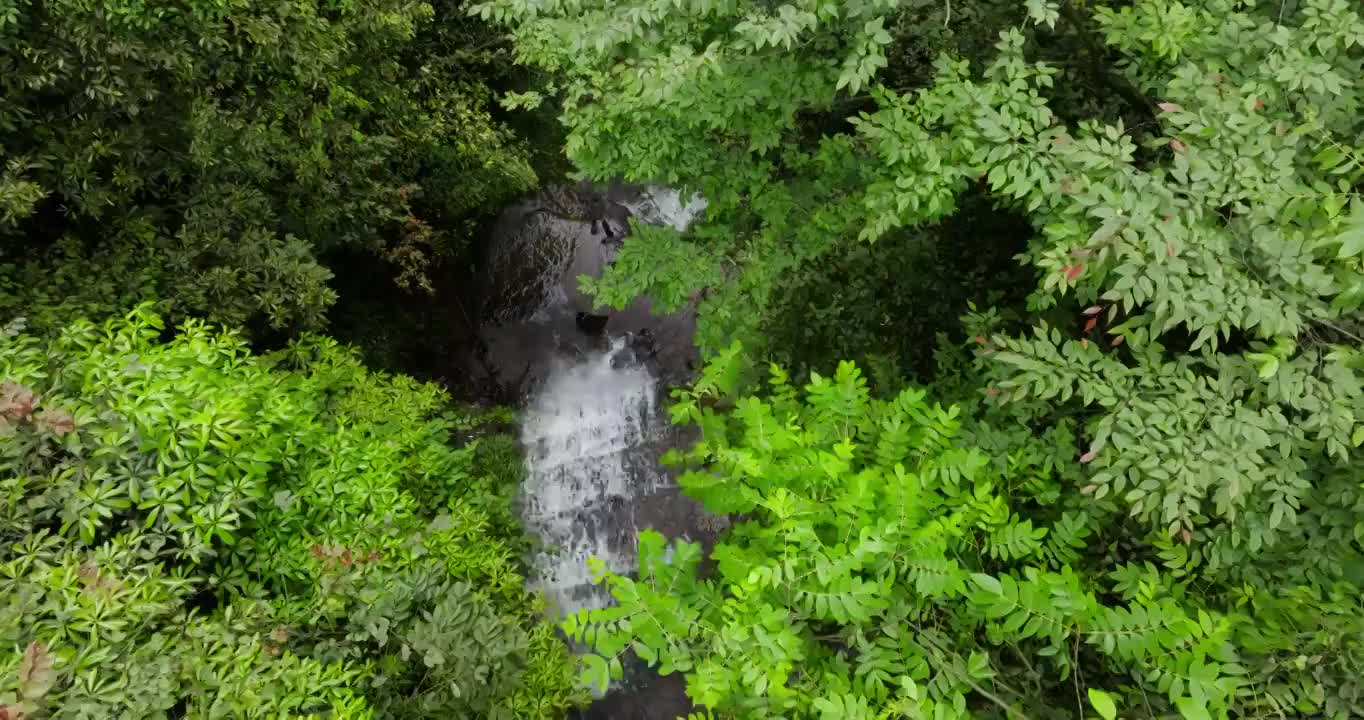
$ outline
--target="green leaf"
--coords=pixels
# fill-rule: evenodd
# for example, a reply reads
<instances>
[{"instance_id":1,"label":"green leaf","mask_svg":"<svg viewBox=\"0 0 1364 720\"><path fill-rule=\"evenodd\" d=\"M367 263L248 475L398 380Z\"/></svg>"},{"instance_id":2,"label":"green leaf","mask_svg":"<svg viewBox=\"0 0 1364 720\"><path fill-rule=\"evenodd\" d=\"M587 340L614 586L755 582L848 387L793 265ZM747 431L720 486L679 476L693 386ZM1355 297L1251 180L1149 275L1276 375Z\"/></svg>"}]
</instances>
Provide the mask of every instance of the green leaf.
<instances>
[{"instance_id":1,"label":"green leaf","mask_svg":"<svg viewBox=\"0 0 1364 720\"><path fill-rule=\"evenodd\" d=\"M1342 258L1354 257L1364 252L1364 224L1357 224L1339 235L1337 239L1341 245L1337 257Z\"/></svg>"},{"instance_id":2,"label":"green leaf","mask_svg":"<svg viewBox=\"0 0 1364 720\"><path fill-rule=\"evenodd\" d=\"M1087 691L1090 702L1098 714L1105 720L1114 720L1117 714L1117 710L1115 702L1110 694L1100 689L1090 688Z\"/></svg>"},{"instance_id":3,"label":"green leaf","mask_svg":"<svg viewBox=\"0 0 1364 720\"><path fill-rule=\"evenodd\" d=\"M1091 236L1087 245L1094 246L1098 246L1110 240L1126 227L1129 222L1127 217L1121 215L1117 215L1107 219Z\"/></svg>"},{"instance_id":4,"label":"green leaf","mask_svg":"<svg viewBox=\"0 0 1364 720\"><path fill-rule=\"evenodd\" d=\"M594 687L599 693L604 693L609 689L611 673L609 665L606 659L596 654L586 654L581 657L585 667L580 675L580 683L589 687Z\"/></svg>"},{"instance_id":5,"label":"green leaf","mask_svg":"<svg viewBox=\"0 0 1364 720\"><path fill-rule=\"evenodd\" d=\"M1351 204L1351 215L1343 231L1335 238L1341 244L1337 254L1337 258L1347 258L1357 256L1364 253L1364 202L1356 197Z\"/></svg>"},{"instance_id":6,"label":"green leaf","mask_svg":"<svg viewBox=\"0 0 1364 720\"><path fill-rule=\"evenodd\" d=\"M1181 697L1175 701L1177 708L1185 720L1212 720L1205 703L1201 703L1189 697Z\"/></svg>"},{"instance_id":7,"label":"green leaf","mask_svg":"<svg viewBox=\"0 0 1364 720\"><path fill-rule=\"evenodd\" d=\"M973 574L971 578L979 587L995 595L1003 595L1003 590L1001 584L995 577L984 574Z\"/></svg>"},{"instance_id":8,"label":"green leaf","mask_svg":"<svg viewBox=\"0 0 1364 720\"><path fill-rule=\"evenodd\" d=\"M1275 375L1279 368L1280 362L1279 358L1269 353L1247 353L1246 358L1256 365L1257 375L1262 379L1267 379Z\"/></svg>"}]
</instances>

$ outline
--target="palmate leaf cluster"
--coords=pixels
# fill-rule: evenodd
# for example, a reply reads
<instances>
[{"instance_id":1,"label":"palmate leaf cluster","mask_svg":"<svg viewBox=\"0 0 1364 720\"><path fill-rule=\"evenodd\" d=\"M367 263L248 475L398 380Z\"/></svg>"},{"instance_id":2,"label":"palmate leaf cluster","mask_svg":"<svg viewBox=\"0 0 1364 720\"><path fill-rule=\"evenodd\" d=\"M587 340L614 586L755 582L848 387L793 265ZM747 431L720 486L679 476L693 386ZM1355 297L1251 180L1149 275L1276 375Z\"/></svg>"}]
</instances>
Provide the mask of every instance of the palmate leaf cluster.
<instances>
[{"instance_id":1,"label":"palmate leaf cluster","mask_svg":"<svg viewBox=\"0 0 1364 720\"><path fill-rule=\"evenodd\" d=\"M59 329L70 317L116 314L155 294L179 316L192 314L226 324L318 328L334 296L321 255L341 248L387 258L402 283L420 285L431 263L462 251L480 212L533 186L535 179L520 143L489 115L491 72L484 72L498 37L459 12L458 2L330 2L3 0L0 11L0 308L28 315L35 329Z\"/></svg>"},{"instance_id":2,"label":"palmate leaf cluster","mask_svg":"<svg viewBox=\"0 0 1364 720\"><path fill-rule=\"evenodd\" d=\"M624 608L586 620L608 657L640 638L636 653L687 673L693 697L731 716L842 715L956 711L1074 716L1094 697L1094 712L1190 716L1359 715L1361 585L1364 304L1364 85L1364 15L1344 0L1250 1L1023 2L988 56L950 43L929 73L889 65L944 7L912 2L537 2L489 0L479 9L514 28L522 60L556 72L571 156L588 175L672 182L699 189L712 201L704 220L683 236L664 230L622 250L620 268L589 288L613 304L641 293L701 301L698 340L720 363L680 417L700 424L706 437L689 458L704 470L684 482L715 511L750 519L712 554L718 575L693 587L686 566L699 551L674 547L671 562L645 562L639 581L609 578ZM943 234L953 216L984 203L1027 224L1015 258L1034 282L1027 298L1001 306L960 306L966 324L936 349L933 391L961 408L946 444L908 409L898 421L914 435L906 450L878 454L883 421L897 418L893 391L859 405L854 380L813 382L806 400L780 388L750 396L728 380L744 356L828 359L827 346L873 358L877 389L899 390L888 370L921 367L934 338L906 336L881 344L869 328L907 327L887 312L914 312L868 288L913 291L931 282L885 282L884 272L945 276L943 263L880 269L866 286L842 293L839 280L807 277L858 256L855 243L930 243L961 255L998 254L999 237ZM856 668L883 640L909 661L874 688ZM888 535L891 508L934 509ZM786 314L791 287L803 288L812 323ZM924 542L933 551L917 565L897 565ZM969 3L971 16L1001 20L988 3ZM919 494L902 504L885 495L907 486ZM954 302L984 296L944 290Z\"/></svg>"},{"instance_id":3,"label":"palmate leaf cluster","mask_svg":"<svg viewBox=\"0 0 1364 720\"><path fill-rule=\"evenodd\" d=\"M144 306L122 321L73 323L55 338L40 340L9 327L0 341L0 627L0 711L7 717L428 717L557 718L579 698L566 650L525 591L519 568L520 536L510 515L505 468L489 467L482 437L455 448L451 435L478 433L478 414L457 410L435 386L366 371L353 353L322 337L306 337L273 355L253 355L236 335L189 321L167 342L160 319Z\"/></svg>"}]
</instances>

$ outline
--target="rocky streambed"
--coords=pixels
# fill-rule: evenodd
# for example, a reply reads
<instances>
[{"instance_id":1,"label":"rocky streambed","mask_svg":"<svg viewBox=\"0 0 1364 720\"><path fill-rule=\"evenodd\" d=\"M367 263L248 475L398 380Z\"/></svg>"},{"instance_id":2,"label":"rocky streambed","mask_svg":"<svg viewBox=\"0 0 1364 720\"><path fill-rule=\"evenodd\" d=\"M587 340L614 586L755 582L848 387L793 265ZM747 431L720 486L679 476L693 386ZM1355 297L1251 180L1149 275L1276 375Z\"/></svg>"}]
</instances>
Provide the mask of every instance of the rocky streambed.
<instances>
[{"instance_id":1,"label":"rocky streambed","mask_svg":"<svg viewBox=\"0 0 1364 720\"><path fill-rule=\"evenodd\" d=\"M496 372L501 383L519 388L524 407L520 430L528 465L519 505L527 531L539 539L540 548L531 560L531 584L547 596L552 611L560 615L609 602L609 595L590 582L586 559L594 556L618 573L634 570L637 532L650 527L669 537L709 541L722 525L679 492L673 479L657 462L663 451L690 443L688 433L666 422L666 387L689 378L697 362L692 311L656 317L645 299L620 312L596 307L576 287L579 274L598 276L628 234L628 218L685 228L705 206L697 198L689 201L670 190L616 186L604 188L556 188L506 210L495 224L486 265L483 316L484 364ZM635 673L585 713L585 717L639 720L683 716L689 707L677 678L661 679Z\"/></svg>"}]
</instances>

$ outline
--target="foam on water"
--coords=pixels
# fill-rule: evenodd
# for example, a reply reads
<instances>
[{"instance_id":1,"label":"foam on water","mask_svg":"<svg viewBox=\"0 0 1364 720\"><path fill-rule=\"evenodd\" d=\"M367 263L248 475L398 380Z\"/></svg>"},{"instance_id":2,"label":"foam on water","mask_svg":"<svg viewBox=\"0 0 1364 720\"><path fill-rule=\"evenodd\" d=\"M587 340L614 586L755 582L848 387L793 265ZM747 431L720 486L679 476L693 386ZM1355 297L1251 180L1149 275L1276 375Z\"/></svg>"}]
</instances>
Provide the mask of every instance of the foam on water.
<instances>
[{"instance_id":1,"label":"foam on water","mask_svg":"<svg viewBox=\"0 0 1364 720\"><path fill-rule=\"evenodd\" d=\"M618 515L637 504L632 499L657 489L662 481L642 452L656 431L656 380L645 367L619 362L625 340L616 339L608 350L591 351L576 361L558 363L529 402L522 424L522 439L527 452L528 476L523 489L523 518L529 531L542 539L545 548L534 556L532 585L545 593L555 611L565 613L585 607L604 607L608 596L598 587L592 586L585 558L597 557L612 571L629 572L635 564L634 526Z\"/></svg>"},{"instance_id":2,"label":"foam on water","mask_svg":"<svg viewBox=\"0 0 1364 720\"><path fill-rule=\"evenodd\" d=\"M604 190L580 202L583 208L598 209L582 216L560 217L536 198L507 209L494 228L494 243L488 259L491 302L484 312L486 352L501 381L530 389L520 425L528 474L520 493L521 514L527 532L539 539L542 547L531 559L529 585L544 592L558 614L605 605L610 597L591 582L587 559L595 556L613 571L630 572L635 566L637 534L641 527L676 527L674 534L685 534L688 502L680 499L655 460L672 435L657 405L658 373L678 373L694 351L689 340L695 328L689 312L657 318L645 298L620 311L600 308L580 291L578 276L600 277L621 243L601 232L601 222L623 223L621 206L642 223L686 229L706 208L700 195L686 198L671 188L652 187L644 189ZM623 334L646 329L670 361L645 366L635 360ZM605 339L582 333L578 313L609 314Z\"/></svg>"},{"instance_id":3,"label":"foam on water","mask_svg":"<svg viewBox=\"0 0 1364 720\"><path fill-rule=\"evenodd\" d=\"M707 206L706 200L698 192L684 202L678 189L655 186L651 186L640 195L638 199L621 203L641 223L655 225L667 225L683 232L697 219Z\"/></svg>"}]
</instances>

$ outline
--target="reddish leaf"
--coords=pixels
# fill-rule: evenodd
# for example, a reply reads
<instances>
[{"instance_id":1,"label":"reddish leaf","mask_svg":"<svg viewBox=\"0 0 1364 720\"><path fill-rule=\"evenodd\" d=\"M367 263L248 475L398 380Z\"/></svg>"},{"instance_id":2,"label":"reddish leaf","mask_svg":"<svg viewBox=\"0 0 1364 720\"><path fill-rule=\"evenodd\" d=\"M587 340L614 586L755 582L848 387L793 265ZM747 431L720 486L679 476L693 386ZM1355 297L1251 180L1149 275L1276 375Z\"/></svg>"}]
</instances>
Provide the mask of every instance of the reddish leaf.
<instances>
[{"instance_id":1,"label":"reddish leaf","mask_svg":"<svg viewBox=\"0 0 1364 720\"><path fill-rule=\"evenodd\" d=\"M61 435L75 431L75 422L72 416L60 410L53 408L45 408L34 417L35 424L40 431Z\"/></svg>"},{"instance_id":2,"label":"reddish leaf","mask_svg":"<svg viewBox=\"0 0 1364 720\"><path fill-rule=\"evenodd\" d=\"M984 394L988 397L993 397L997 396L1002 392L996 388L988 388Z\"/></svg>"},{"instance_id":3,"label":"reddish leaf","mask_svg":"<svg viewBox=\"0 0 1364 720\"><path fill-rule=\"evenodd\" d=\"M1185 527L1180 533L1183 543L1187 545L1191 542L1192 536L1190 531Z\"/></svg>"},{"instance_id":4,"label":"reddish leaf","mask_svg":"<svg viewBox=\"0 0 1364 720\"><path fill-rule=\"evenodd\" d=\"M1125 342L1125 337L1120 335L1112 340L1110 344L1114 347L1121 345Z\"/></svg>"},{"instance_id":5,"label":"reddish leaf","mask_svg":"<svg viewBox=\"0 0 1364 720\"><path fill-rule=\"evenodd\" d=\"M29 700L41 698L50 690L55 680L52 657L41 643L31 642L23 656L19 668L19 693L22 698Z\"/></svg>"},{"instance_id":6,"label":"reddish leaf","mask_svg":"<svg viewBox=\"0 0 1364 720\"><path fill-rule=\"evenodd\" d=\"M1091 450L1081 455L1079 459L1082 464L1087 464L1091 462L1095 459L1097 455L1097 451Z\"/></svg>"},{"instance_id":7,"label":"reddish leaf","mask_svg":"<svg viewBox=\"0 0 1364 720\"><path fill-rule=\"evenodd\" d=\"M984 345L986 343L986 339L982 336L975 336L974 339L975 342L980 345Z\"/></svg>"},{"instance_id":8,"label":"reddish leaf","mask_svg":"<svg viewBox=\"0 0 1364 720\"><path fill-rule=\"evenodd\" d=\"M1174 103L1160 103L1157 107L1162 111L1168 113L1178 112L1183 110L1182 106Z\"/></svg>"},{"instance_id":9,"label":"reddish leaf","mask_svg":"<svg viewBox=\"0 0 1364 720\"><path fill-rule=\"evenodd\" d=\"M30 418L39 399L30 389L21 385L7 382L0 386L0 417L18 421L25 421Z\"/></svg>"},{"instance_id":10,"label":"reddish leaf","mask_svg":"<svg viewBox=\"0 0 1364 720\"><path fill-rule=\"evenodd\" d=\"M78 577L87 591L99 586L100 576L99 566L92 562L86 562L81 565L78 570Z\"/></svg>"},{"instance_id":11,"label":"reddish leaf","mask_svg":"<svg viewBox=\"0 0 1364 720\"><path fill-rule=\"evenodd\" d=\"M1097 323L1097 317L1091 317L1087 322L1084 327L1084 332L1088 333L1092 331L1095 327Z\"/></svg>"},{"instance_id":12,"label":"reddish leaf","mask_svg":"<svg viewBox=\"0 0 1364 720\"><path fill-rule=\"evenodd\" d=\"M1083 315L1090 316L1096 315L1102 311L1102 306L1095 305L1087 307L1083 311Z\"/></svg>"},{"instance_id":13,"label":"reddish leaf","mask_svg":"<svg viewBox=\"0 0 1364 720\"><path fill-rule=\"evenodd\" d=\"M1067 280L1073 282L1081 275L1084 269L1084 265L1076 265L1063 268Z\"/></svg>"},{"instance_id":14,"label":"reddish leaf","mask_svg":"<svg viewBox=\"0 0 1364 720\"><path fill-rule=\"evenodd\" d=\"M1187 146L1178 139L1171 139L1169 145L1176 153L1183 153L1187 150Z\"/></svg>"},{"instance_id":15,"label":"reddish leaf","mask_svg":"<svg viewBox=\"0 0 1364 720\"><path fill-rule=\"evenodd\" d=\"M0 705L0 720L22 720L24 716L22 711L19 706L13 705Z\"/></svg>"},{"instance_id":16,"label":"reddish leaf","mask_svg":"<svg viewBox=\"0 0 1364 720\"><path fill-rule=\"evenodd\" d=\"M1266 106L1265 105L1261 100L1257 99L1256 99L1255 103L1255 107L1258 109L1262 109Z\"/></svg>"}]
</instances>

